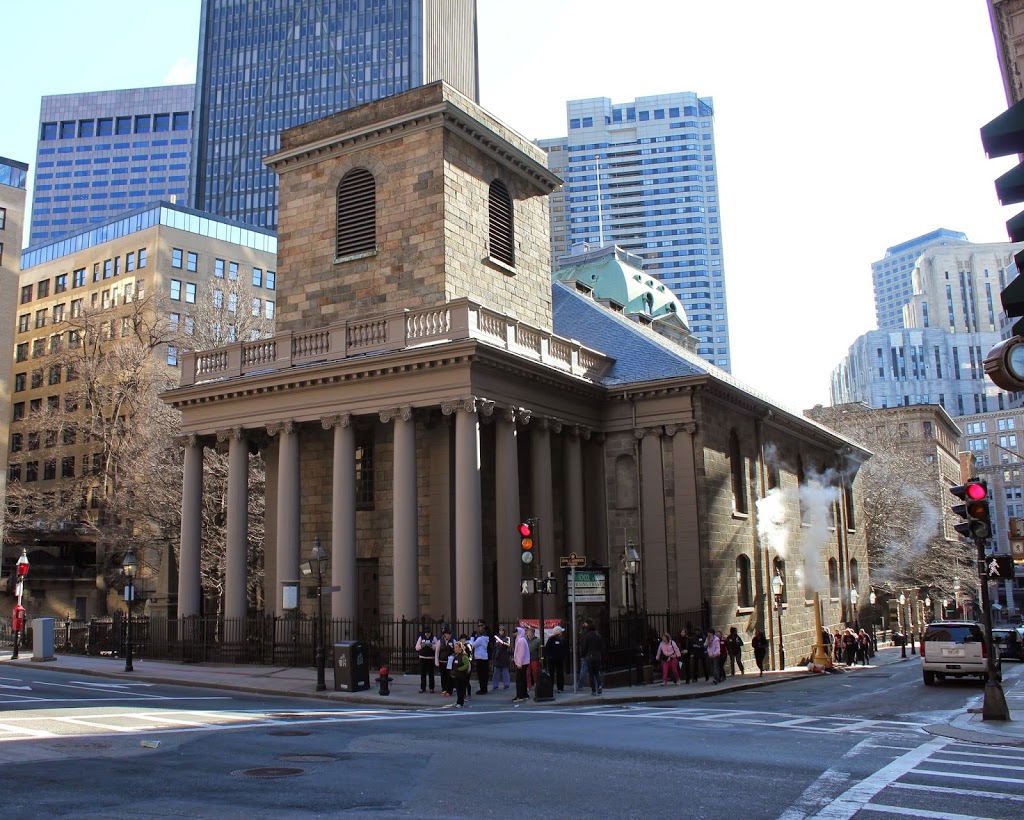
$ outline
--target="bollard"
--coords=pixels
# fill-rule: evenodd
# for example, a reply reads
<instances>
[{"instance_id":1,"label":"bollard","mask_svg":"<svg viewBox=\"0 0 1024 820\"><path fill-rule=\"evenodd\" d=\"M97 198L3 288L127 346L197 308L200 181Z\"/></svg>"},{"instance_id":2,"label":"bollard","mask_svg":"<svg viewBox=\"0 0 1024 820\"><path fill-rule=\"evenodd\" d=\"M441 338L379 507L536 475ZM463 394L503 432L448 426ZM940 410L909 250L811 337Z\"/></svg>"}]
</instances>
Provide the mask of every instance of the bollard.
<instances>
[{"instance_id":1,"label":"bollard","mask_svg":"<svg viewBox=\"0 0 1024 820\"><path fill-rule=\"evenodd\" d=\"M379 685L379 695L386 696L390 695L390 690L389 685L392 679L389 675L389 670L386 666L380 668L379 675L376 681Z\"/></svg>"}]
</instances>

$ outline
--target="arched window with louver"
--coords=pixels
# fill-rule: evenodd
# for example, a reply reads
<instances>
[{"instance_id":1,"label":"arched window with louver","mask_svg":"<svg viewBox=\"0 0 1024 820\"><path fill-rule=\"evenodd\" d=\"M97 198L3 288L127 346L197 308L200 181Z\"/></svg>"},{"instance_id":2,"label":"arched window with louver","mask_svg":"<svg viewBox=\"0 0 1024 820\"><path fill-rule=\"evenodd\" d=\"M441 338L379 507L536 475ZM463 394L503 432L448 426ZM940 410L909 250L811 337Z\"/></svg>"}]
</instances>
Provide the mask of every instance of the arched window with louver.
<instances>
[{"instance_id":1,"label":"arched window with louver","mask_svg":"<svg viewBox=\"0 0 1024 820\"><path fill-rule=\"evenodd\" d=\"M489 256L493 259L510 266L514 266L515 262L514 249L514 224L512 199L504 183L499 180L493 180L489 187Z\"/></svg>"},{"instance_id":2,"label":"arched window with louver","mask_svg":"<svg viewBox=\"0 0 1024 820\"><path fill-rule=\"evenodd\" d=\"M337 211L336 256L340 258L363 253L376 251L376 188L374 176L364 168L357 168L350 171L342 178L337 191Z\"/></svg>"}]
</instances>

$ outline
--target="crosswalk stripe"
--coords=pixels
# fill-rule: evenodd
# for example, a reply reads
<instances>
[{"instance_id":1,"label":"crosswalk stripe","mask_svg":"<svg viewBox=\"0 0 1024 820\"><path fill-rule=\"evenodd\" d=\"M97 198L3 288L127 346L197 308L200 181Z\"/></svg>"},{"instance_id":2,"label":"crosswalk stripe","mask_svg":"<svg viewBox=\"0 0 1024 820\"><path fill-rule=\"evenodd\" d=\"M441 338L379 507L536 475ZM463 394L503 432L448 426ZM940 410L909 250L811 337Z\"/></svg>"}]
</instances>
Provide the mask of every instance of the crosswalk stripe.
<instances>
[{"instance_id":1,"label":"crosswalk stripe","mask_svg":"<svg viewBox=\"0 0 1024 820\"><path fill-rule=\"evenodd\" d=\"M1020 780L1009 778L1005 775L999 776L993 776L975 775L963 772L947 771L940 771L924 769L916 769L911 773L928 775L952 779L960 779L977 780L989 782L1012 783L1024 783L1024 780Z\"/></svg>"},{"instance_id":2,"label":"crosswalk stripe","mask_svg":"<svg viewBox=\"0 0 1024 820\"><path fill-rule=\"evenodd\" d=\"M947 812L937 812L920 809L869 803L860 807L861 810L889 813L905 816L928 818L934 818L938 820L987 820L977 815L954 814Z\"/></svg>"},{"instance_id":3,"label":"crosswalk stripe","mask_svg":"<svg viewBox=\"0 0 1024 820\"><path fill-rule=\"evenodd\" d=\"M921 791L931 795L939 793L968 797L985 799L1008 800L1018 802L1024 802L1024 795L1018 795L1001 792L997 792L958 788L929 784L927 785L898 782L891 784L890 788L912 791Z\"/></svg>"}]
</instances>

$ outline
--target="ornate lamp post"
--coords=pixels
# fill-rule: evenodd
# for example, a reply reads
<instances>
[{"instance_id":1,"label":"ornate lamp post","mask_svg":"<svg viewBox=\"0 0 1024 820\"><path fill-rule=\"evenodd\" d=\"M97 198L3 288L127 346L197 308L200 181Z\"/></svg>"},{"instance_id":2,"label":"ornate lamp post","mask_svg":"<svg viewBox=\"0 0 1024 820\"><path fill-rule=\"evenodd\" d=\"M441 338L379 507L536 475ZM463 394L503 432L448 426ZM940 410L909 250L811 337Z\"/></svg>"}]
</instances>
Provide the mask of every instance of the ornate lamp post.
<instances>
[{"instance_id":1,"label":"ornate lamp post","mask_svg":"<svg viewBox=\"0 0 1024 820\"><path fill-rule=\"evenodd\" d=\"M851 613L852 611L855 626L859 629L859 617L857 607L859 599L859 594L856 587L851 587L849 595L850 597Z\"/></svg>"},{"instance_id":2,"label":"ornate lamp post","mask_svg":"<svg viewBox=\"0 0 1024 820\"><path fill-rule=\"evenodd\" d=\"M326 551L322 548L320 539L318 535L314 539L314 545L310 555L310 561L300 565L300 571L306 576L311 576L315 571L317 584L317 617L315 622L316 626L314 638L315 644L315 659L317 675L316 691L326 691L325 670L325 662L323 604L323 576L327 566L328 558Z\"/></svg>"},{"instance_id":3,"label":"ornate lamp post","mask_svg":"<svg viewBox=\"0 0 1024 820\"><path fill-rule=\"evenodd\" d=\"M782 625L782 599L784 587L784 583L782 577L776 572L772 579L771 584L772 593L775 599L778 615L779 651L779 666L780 670L785 670L785 662L784 647Z\"/></svg>"},{"instance_id":4,"label":"ornate lamp post","mask_svg":"<svg viewBox=\"0 0 1024 820\"><path fill-rule=\"evenodd\" d=\"M872 589L869 595L870 613L871 624L870 627L870 634L873 651L877 651L877 643L875 631L875 622L876 614L875 607L877 599L876 593Z\"/></svg>"},{"instance_id":5,"label":"ornate lamp post","mask_svg":"<svg viewBox=\"0 0 1024 820\"><path fill-rule=\"evenodd\" d=\"M907 636L905 627L905 623L900 623L902 636L901 643L901 657L906 659L906 644ZM906 600L905 594L901 592L899 597L900 611L900 620L903 621L905 612Z\"/></svg>"},{"instance_id":6,"label":"ornate lamp post","mask_svg":"<svg viewBox=\"0 0 1024 820\"><path fill-rule=\"evenodd\" d=\"M931 618L932 601L930 595L926 597L924 602L925 606L925 611L924 622L926 626L930 622Z\"/></svg>"},{"instance_id":7,"label":"ornate lamp post","mask_svg":"<svg viewBox=\"0 0 1024 820\"><path fill-rule=\"evenodd\" d=\"M637 577L641 560L631 537L628 541L624 551L624 570L629 579L632 592L632 609L628 605L626 610L635 613L638 611L637 587Z\"/></svg>"},{"instance_id":8,"label":"ornate lamp post","mask_svg":"<svg viewBox=\"0 0 1024 820\"><path fill-rule=\"evenodd\" d=\"M24 582L30 567L27 555L27 549L23 548L22 554L16 564L16 604L13 611L12 626L14 633L14 640L12 656L12 660L19 659L19 648L21 633L24 628L25 610L22 604Z\"/></svg>"},{"instance_id":9,"label":"ornate lamp post","mask_svg":"<svg viewBox=\"0 0 1024 820\"><path fill-rule=\"evenodd\" d=\"M127 612L126 645L125 650L125 672L133 672L133 645L132 622L132 607L135 597L135 579L138 569L138 561L132 548L129 548L123 559L122 568L126 580L125 593Z\"/></svg>"}]
</instances>

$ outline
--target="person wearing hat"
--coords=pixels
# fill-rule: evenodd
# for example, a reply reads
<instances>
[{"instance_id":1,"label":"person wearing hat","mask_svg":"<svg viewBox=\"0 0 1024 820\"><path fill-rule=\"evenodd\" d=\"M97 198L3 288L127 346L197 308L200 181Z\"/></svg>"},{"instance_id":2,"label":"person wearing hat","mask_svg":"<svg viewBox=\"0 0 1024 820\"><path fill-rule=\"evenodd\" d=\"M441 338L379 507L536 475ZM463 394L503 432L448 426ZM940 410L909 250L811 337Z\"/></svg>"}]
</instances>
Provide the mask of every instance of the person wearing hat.
<instances>
[{"instance_id":1,"label":"person wearing hat","mask_svg":"<svg viewBox=\"0 0 1024 820\"><path fill-rule=\"evenodd\" d=\"M427 682L429 678L429 689L432 694L435 690L435 670L438 641L433 635L431 627L426 625L416 642L415 649L419 660L420 672L420 693L426 693Z\"/></svg>"},{"instance_id":2,"label":"person wearing hat","mask_svg":"<svg viewBox=\"0 0 1024 820\"><path fill-rule=\"evenodd\" d=\"M566 647L563 637L564 629L559 624L552 628L552 632L545 645L544 654L545 667L560 693L564 691L564 674Z\"/></svg>"},{"instance_id":3,"label":"person wearing hat","mask_svg":"<svg viewBox=\"0 0 1024 820\"><path fill-rule=\"evenodd\" d=\"M470 656L465 650L466 646L461 640L454 645L453 666L452 672L457 698L456 708L461 708L465 706L467 691L470 687L470 678L471 660Z\"/></svg>"},{"instance_id":4,"label":"person wearing hat","mask_svg":"<svg viewBox=\"0 0 1024 820\"><path fill-rule=\"evenodd\" d=\"M493 666L493 673L491 685L492 690L503 689L507 691L510 687L511 640L506 634L505 627L501 626L493 638L491 654Z\"/></svg>"}]
</instances>

